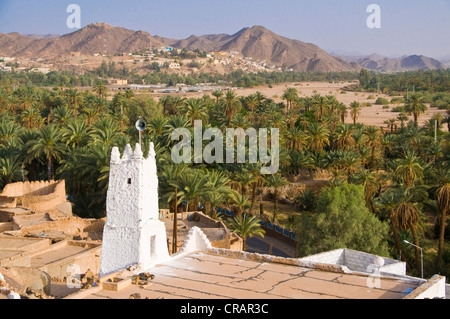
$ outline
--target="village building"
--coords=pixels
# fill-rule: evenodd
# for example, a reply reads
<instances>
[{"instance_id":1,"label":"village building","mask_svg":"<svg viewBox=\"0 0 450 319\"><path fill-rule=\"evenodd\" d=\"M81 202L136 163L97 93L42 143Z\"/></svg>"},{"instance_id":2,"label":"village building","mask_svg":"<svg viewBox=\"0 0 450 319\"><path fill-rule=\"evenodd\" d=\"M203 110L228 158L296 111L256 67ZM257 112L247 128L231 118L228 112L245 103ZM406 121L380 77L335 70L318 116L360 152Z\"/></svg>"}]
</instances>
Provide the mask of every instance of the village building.
<instances>
[{"instance_id":1,"label":"village building","mask_svg":"<svg viewBox=\"0 0 450 319\"><path fill-rule=\"evenodd\" d=\"M213 220L200 212L180 213L175 221L169 212L158 208L158 184L155 155L152 144L148 157L145 159L138 143L133 151L128 144L122 156L115 147L111 156L110 180L107 198L107 217L99 220L84 219L64 214L56 200L49 205L31 212L26 199L30 193L34 196L48 196L58 192L61 182L40 182L33 188L31 184L17 184L6 188L1 197L3 205L1 218L12 223L14 229L1 233L0 238L0 298L17 298L42 297L41 291L54 298L83 299L126 299L130 298L167 299L227 299L231 298L244 299L323 299L421 299L446 298L450 291L444 277L436 275L429 279L424 279L407 276L405 263L387 258L347 249L341 249L303 258L288 258L242 251L242 239L231 233L222 222ZM176 224L178 236L176 250L171 239ZM31 219L22 219L20 226L14 219L23 213Z\"/></svg>"}]
</instances>

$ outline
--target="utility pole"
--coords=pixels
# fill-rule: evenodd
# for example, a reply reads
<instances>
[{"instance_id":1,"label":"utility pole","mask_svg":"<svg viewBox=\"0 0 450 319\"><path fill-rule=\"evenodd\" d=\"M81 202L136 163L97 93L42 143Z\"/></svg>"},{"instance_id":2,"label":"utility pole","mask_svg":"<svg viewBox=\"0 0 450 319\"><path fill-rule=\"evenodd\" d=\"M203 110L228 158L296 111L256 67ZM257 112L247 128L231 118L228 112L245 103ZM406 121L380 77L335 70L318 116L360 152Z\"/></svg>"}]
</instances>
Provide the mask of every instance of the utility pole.
<instances>
[{"instance_id":1,"label":"utility pole","mask_svg":"<svg viewBox=\"0 0 450 319\"><path fill-rule=\"evenodd\" d=\"M175 207L174 214L173 233L172 252L172 254L175 254L177 251L177 226L178 212L177 193L177 189L175 189Z\"/></svg>"}]
</instances>

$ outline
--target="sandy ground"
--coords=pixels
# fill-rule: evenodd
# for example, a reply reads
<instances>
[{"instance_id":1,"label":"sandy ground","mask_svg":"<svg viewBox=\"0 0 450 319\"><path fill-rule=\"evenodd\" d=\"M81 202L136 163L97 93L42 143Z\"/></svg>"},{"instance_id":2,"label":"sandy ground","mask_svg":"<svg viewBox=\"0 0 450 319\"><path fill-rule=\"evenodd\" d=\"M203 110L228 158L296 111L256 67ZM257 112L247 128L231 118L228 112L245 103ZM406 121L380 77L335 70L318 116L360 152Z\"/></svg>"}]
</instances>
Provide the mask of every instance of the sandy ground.
<instances>
[{"instance_id":1,"label":"sandy ground","mask_svg":"<svg viewBox=\"0 0 450 319\"><path fill-rule=\"evenodd\" d=\"M380 97L385 97L389 102L393 98L384 94L380 94L364 92L358 93L351 92L341 93L344 86L351 84L347 82L334 83L322 82L304 82L302 83L293 83L274 85L271 89L267 86L261 86L253 88L237 89L235 91L238 96L247 96L255 93L259 91L267 97L273 99L277 102L281 102L283 93L287 88L296 88L300 97L310 97L315 94L326 95L334 95L338 101L343 102L348 106L355 101L362 103L372 102L372 106L362 108L361 115L357 121L366 125L372 125L385 128L388 127L383 123L387 120L396 119L399 114L390 110L397 105L389 104L390 109L383 109L383 105L374 105L375 101ZM440 113L446 116L446 111L433 108L428 106L428 111L423 115L419 119L421 126L426 121L432 118L435 113ZM202 97L204 93L187 93L179 96L186 97ZM349 113L345 121L348 123L353 123ZM374 99L368 99L369 95L374 95ZM442 129L447 131L446 125ZM154 97L158 99L161 95ZM408 117L412 120L412 116Z\"/></svg>"},{"instance_id":2,"label":"sandy ground","mask_svg":"<svg viewBox=\"0 0 450 319\"><path fill-rule=\"evenodd\" d=\"M341 94L342 88L351 83L307 82L305 83L293 83L278 85L271 88L265 86L252 89L240 89L236 91L240 95L249 95L258 91L262 93L266 96L272 98L278 102L280 101L284 91L288 88L297 88L300 97L309 97L317 93L323 95L334 95L338 101L345 103L348 106L355 101L362 103L372 102L372 107L364 107L358 120L358 122L368 125L373 125L382 127L386 127L385 120L396 119L399 114L390 110L397 105L389 104L390 109L383 109L383 105L374 105L375 101L380 97L386 98L389 102L393 98L384 94L378 94L363 92L359 93L349 92L345 94ZM435 108L430 108L428 104L429 110L419 118L421 126L426 121L431 118L437 113L446 114L446 110L439 110ZM349 113L345 122L353 123ZM369 95L374 95L374 99L368 99ZM414 119L411 115L409 119Z\"/></svg>"}]
</instances>

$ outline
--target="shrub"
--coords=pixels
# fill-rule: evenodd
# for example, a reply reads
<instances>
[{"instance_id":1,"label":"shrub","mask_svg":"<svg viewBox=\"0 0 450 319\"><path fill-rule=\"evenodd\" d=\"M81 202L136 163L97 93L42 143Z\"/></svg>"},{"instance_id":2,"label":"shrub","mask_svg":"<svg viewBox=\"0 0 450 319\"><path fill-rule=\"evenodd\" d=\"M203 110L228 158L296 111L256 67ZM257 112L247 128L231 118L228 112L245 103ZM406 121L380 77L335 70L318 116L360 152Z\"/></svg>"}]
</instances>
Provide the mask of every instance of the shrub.
<instances>
[{"instance_id":1,"label":"shrub","mask_svg":"<svg viewBox=\"0 0 450 319\"><path fill-rule=\"evenodd\" d=\"M367 209L364 197L364 186L349 184L344 184L333 188L324 188L319 196L317 200L317 208L315 213L302 213L300 222L297 227L297 233L301 235L302 240L299 243L299 256L306 256L336 249L345 248L352 249L383 256L388 256L387 238L389 230L388 224L381 221Z\"/></svg>"},{"instance_id":2,"label":"shrub","mask_svg":"<svg viewBox=\"0 0 450 319\"><path fill-rule=\"evenodd\" d=\"M380 97L380 98L377 99L375 103L377 105L382 105L389 104L389 101L385 98Z\"/></svg>"},{"instance_id":3,"label":"shrub","mask_svg":"<svg viewBox=\"0 0 450 319\"><path fill-rule=\"evenodd\" d=\"M395 97L391 99L391 103L394 104L398 104L405 103L405 101L403 97Z\"/></svg>"},{"instance_id":4,"label":"shrub","mask_svg":"<svg viewBox=\"0 0 450 319\"><path fill-rule=\"evenodd\" d=\"M392 108L391 112L392 111L393 112L403 113L405 108L404 106L399 106Z\"/></svg>"}]
</instances>

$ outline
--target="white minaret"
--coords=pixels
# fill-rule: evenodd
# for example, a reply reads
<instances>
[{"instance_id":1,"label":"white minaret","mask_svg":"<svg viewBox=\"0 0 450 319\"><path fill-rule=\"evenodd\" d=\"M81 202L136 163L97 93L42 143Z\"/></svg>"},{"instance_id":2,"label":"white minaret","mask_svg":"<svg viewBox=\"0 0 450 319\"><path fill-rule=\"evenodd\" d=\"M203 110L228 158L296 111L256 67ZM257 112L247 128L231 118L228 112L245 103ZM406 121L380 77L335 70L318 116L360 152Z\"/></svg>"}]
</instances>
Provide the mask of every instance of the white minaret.
<instances>
[{"instance_id":1,"label":"white minaret","mask_svg":"<svg viewBox=\"0 0 450 319\"><path fill-rule=\"evenodd\" d=\"M109 184L107 195L107 219L104 227L100 271L100 277L104 276L137 264L144 270L168 258L169 254L167 244L165 224L159 220L158 193L158 182L155 155L153 143L151 143L148 159L144 159L140 144L136 145L134 152L128 144L121 158L118 147L113 148L111 158Z\"/></svg>"}]
</instances>

